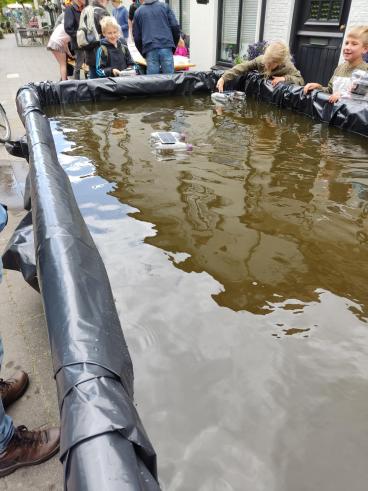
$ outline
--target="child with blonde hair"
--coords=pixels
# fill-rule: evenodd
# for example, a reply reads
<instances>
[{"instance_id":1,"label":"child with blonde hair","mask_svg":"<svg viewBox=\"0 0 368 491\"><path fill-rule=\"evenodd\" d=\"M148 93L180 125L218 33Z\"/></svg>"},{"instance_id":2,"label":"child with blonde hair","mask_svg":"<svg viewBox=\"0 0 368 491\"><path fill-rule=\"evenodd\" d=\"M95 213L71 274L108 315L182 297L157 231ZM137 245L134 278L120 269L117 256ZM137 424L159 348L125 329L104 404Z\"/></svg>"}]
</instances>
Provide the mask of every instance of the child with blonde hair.
<instances>
[{"instance_id":1,"label":"child with blonde hair","mask_svg":"<svg viewBox=\"0 0 368 491\"><path fill-rule=\"evenodd\" d=\"M301 75L292 62L289 49L285 43L277 41L270 43L266 49L264 54L252 60L241 63L226 71L217 82L217 89L222 93L225 83L239 76L247 74L252 71L257 71L267 79L270 79L273 86L281 82L291 84L303 85L304 81Z\"/></svg>"},{"instance_id":2,"label":"child with blonde hair","mask_svg":"<svg viewBox=\"0 0 368 491\"><path fill-rule=\"evenodd\" d=\"M368 51L368 26L356 26L349 31L344 42L343 55L345 61L336 68L329 82L327 87L323 87L321 84L312 82L305 85L304 90L305 95L315 89L331 94L328 100L332 103L338 101L341 97L341 93L337 91L334 93L333 85L336 77L343 77L350 78L354 70L361 70L368 71L368 64L364 62L363 57Z\"/></svg>"},{"instance_id":3,"label":"child with blonde hair","mask_svg":"<svg viewBox=\"0 0 368 491\"><path fill-rule=\"evenodd\" d=\"M134 67L134 63L125 40L121 38L121 29L115 18L111 16L104 16L100 22L103 38L102 38L96 54L96 71L98 77L106 77L119 76L121 71Z\"/></svg>"}]
</instances>

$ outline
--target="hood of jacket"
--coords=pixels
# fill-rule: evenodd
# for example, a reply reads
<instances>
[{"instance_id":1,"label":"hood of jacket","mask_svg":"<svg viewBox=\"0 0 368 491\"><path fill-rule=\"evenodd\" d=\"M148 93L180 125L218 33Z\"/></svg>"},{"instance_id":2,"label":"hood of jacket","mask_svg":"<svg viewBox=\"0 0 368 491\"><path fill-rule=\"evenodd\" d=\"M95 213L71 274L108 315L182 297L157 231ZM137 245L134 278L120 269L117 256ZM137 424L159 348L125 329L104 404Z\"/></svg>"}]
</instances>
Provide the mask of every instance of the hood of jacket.
<instances>
[{"instance_id":1,"label":"hood of jacket","mask_svg":"<svg viewBox=\"0 0 368 491\"><path fill-rule=\"evenodd\" d=\"M105 6L100 3L99 0L91 0L93 1L89 1L88 4L89 5L96 7L99 7L105 9Z\"/></svg>"},{"instance_id":2,"label":"hood of jacket","mask_svg":"<svg viewBox=\"0 0 368 491\"><path fill-rule=\"evenodd\" d=\"M101 38L100 43L102 45L108 46L115 47L113 44L106 40L108 39L105 38ZM117 47L121 47L122 45L121 41L119 39L117 42ZM126 44L125 42L124 44Z\"/></svg>"}]
</instances>

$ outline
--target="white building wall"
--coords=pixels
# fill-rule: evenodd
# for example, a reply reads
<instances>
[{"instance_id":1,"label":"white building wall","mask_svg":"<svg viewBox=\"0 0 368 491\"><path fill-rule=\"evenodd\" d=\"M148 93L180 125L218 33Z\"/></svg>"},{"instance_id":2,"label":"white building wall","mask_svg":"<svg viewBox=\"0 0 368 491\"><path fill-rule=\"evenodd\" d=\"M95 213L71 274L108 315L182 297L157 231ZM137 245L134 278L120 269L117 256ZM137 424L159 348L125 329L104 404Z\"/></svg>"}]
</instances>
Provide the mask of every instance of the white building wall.
<instances>
[{"instance_id":1,"label":"white building wall","mask_svg":"<svg viewBox=\"0 0 368 491\"><path fill-rule=\"evenodd\" d=\"M368 25L368 0L352 0L348 21L347 30L351 27L357 25Z\"/></svg>"},{"instance_id":2,"label":"white building wall","mask_svg":"<svg viewBox=\"0 0 368 491\"><path fill-rule=\"evenodd\" d=\"M195 70L209 70L216 62L217 36L218 6L218 0L211 0L206 4L199 4L194 0L190 0L190 46L191 62L196 65Z\"/></svg>"},{"instance_id":3,"label":"white building wall","mask_svg":"<svg viewBox=\"0 0 368 491\"><path fill-rule=\"evenodd\" d=\"M349 14L347 26L345 30L345 37L349 30L354 26L361 25L368 25L368 0L352 0L351 6ZM340 58L340 63L343 62L342 52Z\"/></svg>"},{"instance_id":4,"label":"white building wall","mask_svg":"<svg viewBox=\"0 0 368 491\"><path fill-rule=\"evenodd\" d=\"M289 44L290 40L290 34L294 9L295 0L268 0L267 5L265 19L264 38L266 41L281 40Z\"/></svg>"}]
</instances>

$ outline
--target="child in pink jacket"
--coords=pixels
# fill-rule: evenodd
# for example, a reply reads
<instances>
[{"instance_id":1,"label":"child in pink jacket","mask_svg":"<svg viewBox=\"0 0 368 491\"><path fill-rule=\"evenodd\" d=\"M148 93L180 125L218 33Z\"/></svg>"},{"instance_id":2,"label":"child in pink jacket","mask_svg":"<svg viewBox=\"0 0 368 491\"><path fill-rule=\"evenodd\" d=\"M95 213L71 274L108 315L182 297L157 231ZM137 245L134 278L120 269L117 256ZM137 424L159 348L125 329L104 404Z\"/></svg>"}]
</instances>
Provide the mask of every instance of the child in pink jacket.
<instances>
[{"instance_id":1,"label":"child in pink jacket","mask_svg":"<svg viewBox=\"0 0 368 491\"><path fill-rule=\"evenodd\" d=\"M189 55L189 52L185 44L184 40L180 37L176 50L174 54L175 55L186 57L190 56Z\"/></svg>"},{"instance_id":2,"label":"child in pink jacket","mask_svg":"<svg viewBox=\"0 0 368 491\"><path fill-rule=\"evenodd\" d=\"M184 40L180 37L177 47L174 53L174 56L182 56L188 58L189 56L189 52L185 44ZM187 68L182 69L184 70L189 70L188 66Z\"/></svg>"}]
</instances>

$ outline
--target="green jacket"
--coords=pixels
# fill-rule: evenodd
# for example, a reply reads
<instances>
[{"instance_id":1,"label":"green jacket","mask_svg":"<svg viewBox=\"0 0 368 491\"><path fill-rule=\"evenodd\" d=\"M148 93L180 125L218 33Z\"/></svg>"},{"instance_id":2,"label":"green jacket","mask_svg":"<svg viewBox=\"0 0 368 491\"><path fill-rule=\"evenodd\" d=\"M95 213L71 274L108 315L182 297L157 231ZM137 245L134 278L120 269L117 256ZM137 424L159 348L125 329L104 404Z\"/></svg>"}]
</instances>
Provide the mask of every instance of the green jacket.
<instances>
[{"instance_id":1,"label":"green jacket","mask_svg":"<svg viewBox=\"0 0 368 491\"><path fill-rule=\"evenodd\" d=\"M361 70L368 71L368 63L367 63L363 61L363 62L358 65L359 66L351 67L348 62L345 62L337 66L329 82L327 87L323 87L320 89L324 92L332 94L333 92L333 84L335 77L345 77L350 78L354 70Z\"/></svg>"},{"instance_id":2,"label":"green jacket","mask_svg":"<svg viewBox=\"0 0 368 491\"><path fill-rule=\"evenodd\" d=\"M226 71L222 76L225 82L233 79L238 76L245 75L252 71L257 71L266 78L279 77L285 77L285 83L300 85L304 85L304 81L300 73L292 63L288 61L272 70L270 74L266 74L266 70L264 62L264 56L262 55L254 59L241 63Z\"/></svg>"}]
</instances>

